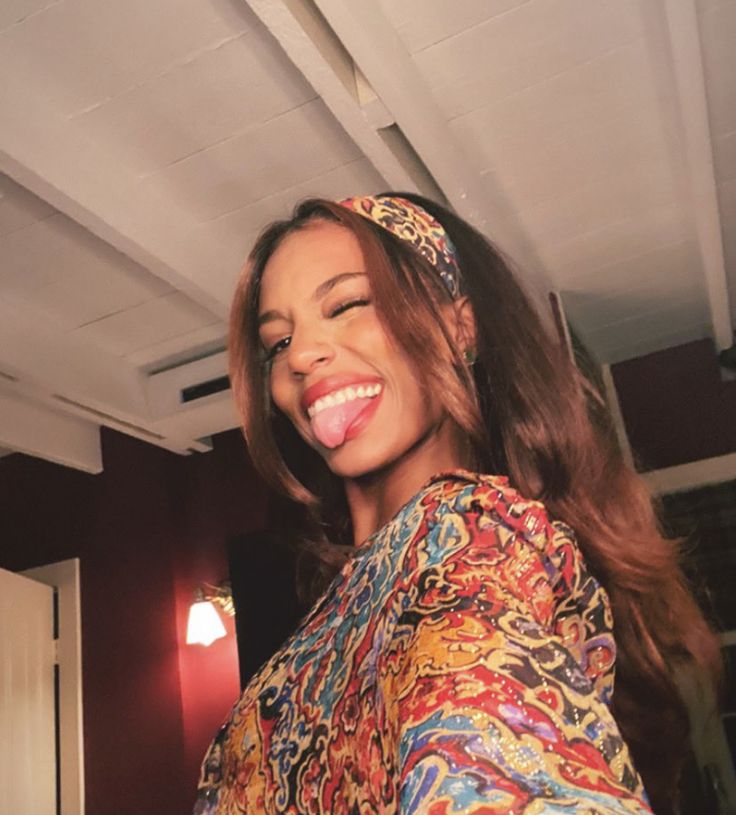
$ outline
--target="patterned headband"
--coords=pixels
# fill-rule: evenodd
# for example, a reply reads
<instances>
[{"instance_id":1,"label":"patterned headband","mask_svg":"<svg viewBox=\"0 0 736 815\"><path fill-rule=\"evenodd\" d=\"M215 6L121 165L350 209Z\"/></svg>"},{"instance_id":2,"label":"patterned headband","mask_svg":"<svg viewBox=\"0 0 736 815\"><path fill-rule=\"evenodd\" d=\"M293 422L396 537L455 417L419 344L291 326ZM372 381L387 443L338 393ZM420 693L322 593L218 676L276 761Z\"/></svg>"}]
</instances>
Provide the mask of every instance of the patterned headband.
<instances>
[{"instance_id":1,"label":"patterned headband","mask_svg":"<svg viewBox=\"0 0 736 815\"><path fill-rule=\"evenodd\" d=\"M381 197L366 196L349 198L339 201L340 205L359 214L377 224L401 239L411 244L437 271L453 299L460 297L460 271L457 260L455 247L441 224L425 210L408 200L397 197Z\"/></svg>"}]
</instances>

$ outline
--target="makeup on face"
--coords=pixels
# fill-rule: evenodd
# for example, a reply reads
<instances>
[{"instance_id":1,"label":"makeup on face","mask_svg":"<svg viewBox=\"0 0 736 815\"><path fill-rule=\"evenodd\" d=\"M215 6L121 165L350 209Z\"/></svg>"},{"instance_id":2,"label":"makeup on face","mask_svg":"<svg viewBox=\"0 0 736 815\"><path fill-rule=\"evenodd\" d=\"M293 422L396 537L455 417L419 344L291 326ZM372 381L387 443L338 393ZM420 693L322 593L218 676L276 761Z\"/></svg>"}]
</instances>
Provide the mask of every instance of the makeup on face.
<instances>
[{"instance_id":1,"label":"makeup on face","mask_svg":"<svg viewBox=\"0 0 736 815\"><path fill-rule=\"evenodd\" d=\"M290 235L276 251L267 264L261 281L260 336L269 364L269 383L273 403L289 418L303 438L322 455L336 474L353 477L380 469L415 450L439 422L439 409L422 388L414 366L397 347L375 310L361 246L350 231L333 223L322 223Z\"/></svg>"}]
</instances>

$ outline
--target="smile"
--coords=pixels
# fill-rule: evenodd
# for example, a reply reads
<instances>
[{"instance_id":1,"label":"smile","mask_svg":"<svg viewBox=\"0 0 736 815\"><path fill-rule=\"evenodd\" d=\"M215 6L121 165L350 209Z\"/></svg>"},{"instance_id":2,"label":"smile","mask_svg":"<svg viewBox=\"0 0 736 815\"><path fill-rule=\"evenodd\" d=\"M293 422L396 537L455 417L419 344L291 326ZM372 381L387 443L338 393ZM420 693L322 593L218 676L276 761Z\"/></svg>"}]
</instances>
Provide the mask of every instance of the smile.
<instances>
[{"instance_id":1,"label":"smile","mask_svg":"<svg viewBox=\"0 0 736 815\"><path fill-rule=\"evenodd\" d=\"M307 412L310 419L313 418L325 409L351 402L357 399L373 398L379 395L382 390L382 385L378 383L365 385L350 386L338 389L318 399L307 408Z\"/></svg>"}]
</instances>

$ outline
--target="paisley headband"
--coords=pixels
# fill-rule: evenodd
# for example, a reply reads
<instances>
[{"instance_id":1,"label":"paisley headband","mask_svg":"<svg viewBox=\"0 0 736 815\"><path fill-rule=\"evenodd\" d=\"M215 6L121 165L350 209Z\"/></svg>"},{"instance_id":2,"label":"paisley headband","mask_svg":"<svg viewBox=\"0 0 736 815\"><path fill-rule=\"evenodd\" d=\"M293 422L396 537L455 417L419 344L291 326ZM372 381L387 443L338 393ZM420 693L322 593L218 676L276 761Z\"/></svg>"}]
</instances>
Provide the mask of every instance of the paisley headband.
<instances>
[{"instance_id":1,"label":"paisley headband","mask_svg":"<svg viewBox=\"0 0 736 815\"><path fill-rule=\"evenodd\" d=\"M357 213L387 230L399 238L411 244L437 271L453 299L460 297L460 272L457 260L455 247L441 224L427 211L406 199L386 196L382 197L364 196L345 199L337 202L342 206Z\"/></svg>"}]
</instances>

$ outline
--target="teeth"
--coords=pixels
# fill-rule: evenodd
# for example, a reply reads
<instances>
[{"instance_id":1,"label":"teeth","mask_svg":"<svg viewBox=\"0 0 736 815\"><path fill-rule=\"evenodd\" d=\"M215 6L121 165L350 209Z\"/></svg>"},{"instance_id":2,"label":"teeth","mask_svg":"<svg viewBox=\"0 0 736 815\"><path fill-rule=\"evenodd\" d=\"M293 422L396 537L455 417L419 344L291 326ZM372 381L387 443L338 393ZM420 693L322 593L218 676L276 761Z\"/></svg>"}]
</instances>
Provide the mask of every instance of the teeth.
<instances>
[{"instance_id":1,"label":"teeth","mask_svg":"<svg viewBox=\"0 0 736 815\"><path fill-rule=\"evenodd\" d=\"M316 400L307 410L308 416L312 418L323 410L329 407L333 407L353 400L357 398L372 398L378 395L382 390L382 385L377 383L373 385L360 385L356 387L349 386L329 394Z\"/></svg>"}]
</instances>

